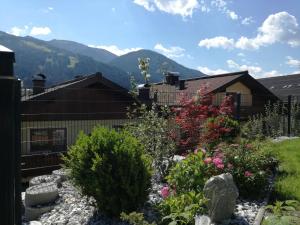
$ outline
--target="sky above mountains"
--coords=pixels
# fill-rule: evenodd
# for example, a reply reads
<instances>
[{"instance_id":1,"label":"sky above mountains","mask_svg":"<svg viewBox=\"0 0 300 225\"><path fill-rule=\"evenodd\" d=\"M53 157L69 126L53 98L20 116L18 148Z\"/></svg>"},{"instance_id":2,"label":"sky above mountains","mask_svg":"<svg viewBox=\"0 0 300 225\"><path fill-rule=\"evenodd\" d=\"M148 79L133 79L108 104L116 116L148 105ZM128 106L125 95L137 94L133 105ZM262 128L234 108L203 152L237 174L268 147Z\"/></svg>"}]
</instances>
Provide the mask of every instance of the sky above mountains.
<instances>
[{"instance_id":1,"label":"sky above mountains","mask_svg":"<svg viewBox=\"0 0 300 225\"><path fill-rule=\"evenodd\" d=\"M212 74L243 70L249 70L250 74L256 77L264 77L288 74L300 72L300 0L156 0L42 0L28 0L24 1L16 0L2 2L0 9L0 30L19 36L30 35L44 40L57 39L73 40L94 47L103 48L119 55L143 48L154 50L190 68L198 69L207 74Z\"/></svg>"}]
</instances>

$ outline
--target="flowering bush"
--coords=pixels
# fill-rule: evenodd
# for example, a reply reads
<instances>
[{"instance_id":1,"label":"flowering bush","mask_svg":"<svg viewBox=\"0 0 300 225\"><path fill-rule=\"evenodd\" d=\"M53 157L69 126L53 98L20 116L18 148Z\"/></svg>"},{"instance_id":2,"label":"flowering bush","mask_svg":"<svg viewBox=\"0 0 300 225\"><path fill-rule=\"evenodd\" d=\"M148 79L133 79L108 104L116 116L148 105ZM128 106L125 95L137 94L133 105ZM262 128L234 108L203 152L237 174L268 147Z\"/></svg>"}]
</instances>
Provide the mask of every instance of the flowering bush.
<instances>
[{"instance_id":1,"label":"flowering bush","mask_svg":"<svg viewBox=\"0 0 300 225\"><path fill-rule=\"evenodd\" d=\"M221 144L211 152L206 154L204 161L207 166L206 172L208 176L216 175L227 172L232 174L240 192L240 195L247 197L261 193L265 190L271 170L272 166L273 160L268 154L249 144L243 144Z\"/></svg>"},{"instance_id":2,"label":"flowering bush","mask_svg":"<svg viewBox=\"0 0 300 225\"><path fill-rule=\"evenodd\" d=\"M151 75L149 73L149 66L150 58L138 58L139 66L139 68L143 77L145 81L145 86L147 86L149 82Z\"/></svg>"},{"instance_id":3,"label":"flowering bush","mask_svg":"<svg viewBox=\"0 0 300 225\"><path fill-rule=\"evenodd\" d=\"M213 105L213 95L208 93L210 92L206 86L200 88L195 97L189 98L186 96L183 97L180 102L180 107L174 108L176 115L175 119L176 123L180 128L181 134L181 138L180 142L181 148L185 151L190 150L196 147L199 143L204 144L208 139L209 143L219 142L217 141L224 136L230 136L236 134L236 124L231 120L228 119L232 117L233 107L233 102L231 96L227 96L223 99L222 103L218 106ZM216 136L215 133L216 129L218 132ZM228 127L229 125L234 127Z\"/></svg>"}]
</instances>

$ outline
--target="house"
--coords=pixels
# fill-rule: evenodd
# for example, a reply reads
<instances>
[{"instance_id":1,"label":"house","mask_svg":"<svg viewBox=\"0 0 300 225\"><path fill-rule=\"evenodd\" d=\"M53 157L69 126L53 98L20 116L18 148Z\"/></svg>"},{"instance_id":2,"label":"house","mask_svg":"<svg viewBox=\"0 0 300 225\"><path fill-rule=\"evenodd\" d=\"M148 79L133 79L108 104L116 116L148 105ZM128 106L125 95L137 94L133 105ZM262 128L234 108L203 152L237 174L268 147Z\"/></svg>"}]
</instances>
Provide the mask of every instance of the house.
<instances>
[{"instance_id":1,"label":"house","mask_svg":"<svg viewBox=\"0 0 300 225\"><path fill-rule=\"evenodd\" d=\"M293 74L291 75L279 76L267 78L258 79L258 81L262 84L278 97L283 100L286 100L288 95L296 96L300 96L300 74Z\"/></svg>"},{"instance_id":2,"label":"house","mask_svg":"<svg viewBox=\"0 0 300 225\"><path fill-rule=\"evenodd\" d=\"M152 85L150 93L152 99L154 99L158 104L163 105L175 106L178 105L182 96L187 96L191 97L195 95L200 88L205 86L207 89L207 93L213 94L213 103L216 105L220 104L224 96L230 94L234 96L240 95L240 118L245 119L254 114L264 112L264 105L268 103L268 101L275 101L279 99L276 96L264 86L250 75L249 75L248 71L242 71L238 72L217 75L181 80L180 81L178 73L168 73L166 76L166 82L158 83Z\"/></svg>"},{"instance_id":3,"label":"house","mask_svg":"<svg viewBox=\"0 0 300 225\"><path fill-rule=\"evenodd\" d=\"M74 79L48 88L45 87L46 77L41 74L34 76L32 90L24 89L26 90L22 98L21 107L21 148L23 163L23 170L29 170L38 167L52 167L53 164L58 165L58 157L59 153L67 151L68 146L74 144L80 131L89 134L95 125L100 125L117 128L128 121L127 116L127 107L133 104L134 100L127 90L104 77L101 73L97 73L86 76L78 76Z\"/></svg>"}]
</instances>

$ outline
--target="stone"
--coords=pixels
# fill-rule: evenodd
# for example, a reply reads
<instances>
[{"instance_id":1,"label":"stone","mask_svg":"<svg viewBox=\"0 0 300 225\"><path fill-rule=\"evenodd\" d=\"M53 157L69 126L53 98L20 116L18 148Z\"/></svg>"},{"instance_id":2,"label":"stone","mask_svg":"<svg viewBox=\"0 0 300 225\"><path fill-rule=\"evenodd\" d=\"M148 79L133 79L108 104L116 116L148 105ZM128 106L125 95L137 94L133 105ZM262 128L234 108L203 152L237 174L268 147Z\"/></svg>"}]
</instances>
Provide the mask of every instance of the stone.
<instances>
[{"instance_id":1,"label":"stone","mask_svg":"<svg viewBox=\"0 0 300 225\"><path fill-rule=\"evenodd\" d=\"M38 219L41 215L52 210L53 208L53 206L34 207L26 206L25 209L25 218L29 221ZM38 225L38 223L35 224Z\"/></svg>"},{"instance_id":2,"label":"stone","mask_svg":"<svg viewBox=\"0 0 300 225\"><path fill-rule=\"evenodd\" d=\"M211 225L211 221L210 217L206 216L207 215L203 215L201 216L196 216L195 219L195 225Z\"/></svg>"},{"instance_id":3,"label":"stone","mask_svg":"<svg viewBox=\"0 0 300 225\"><path fill-rule=\"evenodd\" d=\"M29 187L35 186L43 183L48 183L55 182L59 188L60 185L61 187L61 178L59 176L45 175L41 175L43 176L39 176L32 178L29 182Z\"/></svg>"},{"instance_id":4,"label":"stone","mask_svg":"<svg viewBox=\"0 0 300 225\"><path fill-rule=\"evenodd\" d=\"M70 169L58 169L60 170L56 170L52 171L52 173L55 177L56 176L60 177L62 182L67 180L69 176L70 172Z\"/></svg>"},{"instance_id":5,"label":"stone","mask_svg":"<svg viewBox=\"0 0 300 225\"><path fill-rule=\"evenodd\" d=\"M235 209L237 197L239 196L238 190L234 182L231 174L227 173L216 176L212 177L205 183L204 190L204 195L208 200L208 215L213 223L217 222L221 222L230 219Z\"/></svg>"},{"instance_id":6,"label":"stone","mask_svg":"<svg viewBox=\"0 0 300 225\"><path fill-rule=\"evenodd\" d=\"M54 202L58 197L58 191L56 183L43 183L38 185L27 188L25 194L25 206L33 206L46 204Z\"/></svg>"}]
</instances>

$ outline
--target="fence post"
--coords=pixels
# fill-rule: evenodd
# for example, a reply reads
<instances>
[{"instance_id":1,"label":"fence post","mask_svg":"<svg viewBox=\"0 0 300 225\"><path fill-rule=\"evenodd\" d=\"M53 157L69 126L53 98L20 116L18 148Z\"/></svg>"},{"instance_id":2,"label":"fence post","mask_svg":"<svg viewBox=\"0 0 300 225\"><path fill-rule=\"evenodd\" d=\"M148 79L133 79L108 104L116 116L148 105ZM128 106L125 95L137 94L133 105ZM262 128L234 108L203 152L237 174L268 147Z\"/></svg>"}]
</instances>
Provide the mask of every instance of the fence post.
<instances>
[{"instance_id":1,"label":"fence post","mask_svg":"<svg viewBox=\"0 0 300 225\"><path fill-rule=\"evenodd\" d=\"M13 64L15 61L15 57L14 52L0 45L0 116L1 120L0 131L1 154L0 161L0 175L1 179L0 192L0 214L1 224L10 225L21 225L21 204L20 187L21 183L20 176L20 113L20 81L13 76Z\"/></svg>"},{"instance_id":2,"label":"fence post","mask_svg":"<svg viewBox=\"0 0 300 225\"><path fill-rule=\"evenodd\" d=\"M290 95L288 95L288 106L287 104L288 116L287 114L288 118L288 135L290 138L291 134L291 106L292 96Z\"/></svg>"},{"instance_id":3,"label":"fence post","mask_svg":"<svg viewBox=\"0 0 300 225\"><path fill-rule=\"evenodd\" d=\"M236 120L238 120L239 122L240 118L240 114L241 102L241 93L237 93L236 96L236 106L235 104L236 108Z\"/></svg>"}]
</instances>

